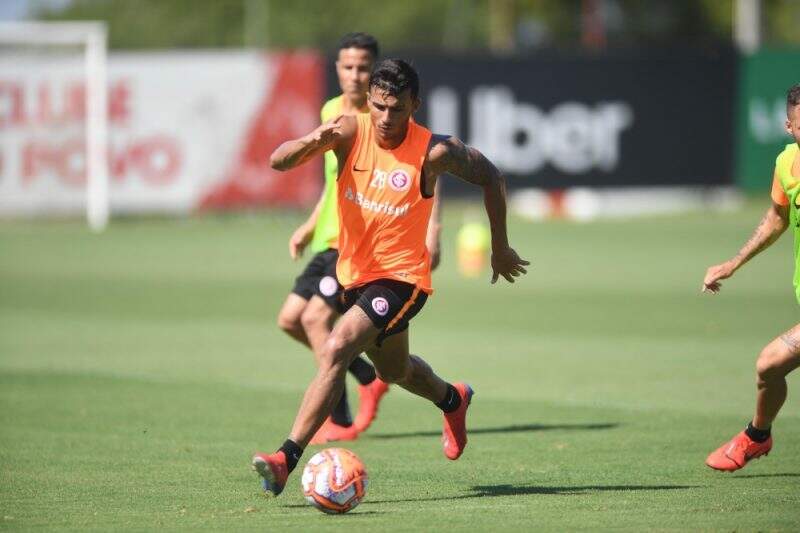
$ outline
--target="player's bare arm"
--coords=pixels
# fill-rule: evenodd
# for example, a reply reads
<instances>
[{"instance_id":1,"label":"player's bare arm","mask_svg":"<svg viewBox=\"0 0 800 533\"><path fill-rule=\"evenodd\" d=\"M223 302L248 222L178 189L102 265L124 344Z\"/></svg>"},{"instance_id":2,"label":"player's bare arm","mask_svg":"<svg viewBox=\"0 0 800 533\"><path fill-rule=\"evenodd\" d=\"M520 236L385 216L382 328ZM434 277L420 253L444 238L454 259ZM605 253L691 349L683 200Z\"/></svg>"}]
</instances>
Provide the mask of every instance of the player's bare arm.
<instances>
[{"instance_id":1,"label":"player's bare arm","mask_svg":"<svg viewBox=\"0 0 800 533\"><path fill-rule=\"evenodd\" d=\"M303 137L285 142L278 147L270 156L270 164L273 169L282 171L291 169L300 165L329 150L334 150L340 161L345 161L341 158L342 154L346 157L353 142L357 126L356 118L352 116L341 115L329 121L320 125L311 132Z\"/></svg>"},{"instance_id":2,"label":"player's bare arm","mask_svg":"<svg viewBox=\"0 0 800 533\"><path fill-rule=\"evenodd\" d=\"M436 181L431 216L426 236L426 245L431 257L431 265L432 271L436 269L440 263L441 253L440 241L441 229L441 182L437 179Z\"/></svg>"},{"instance_id":3,"label":"player's bare arm","mask_svg":"<svg viewBox=\"0 0 800 533\"><path fill-rule=\"evenodd\" d=\"M720 281L730 277L742 266L752 258L775 242L786 229L789 222L789 208L773 202L764 215L753 234L750 238L733 258L725 262L708 268L703 283L702 292L708 292L714 294L718 293L721 287Z\"/></svg>"},{"instance_id":4,"label":"player's bare arm","mask_svg":"<svg viewBox=\"0 0 800 533\"><path fill-rule=\"evenodd\" d=\"M482 187L484 196L484 203L490 224L492 247L491 262L493 271L492 284L502 275L510 283L514 283L514 278L528 272L524 267L531 263L520 258L513 248L509 247L506 226L506 204L505 181L499 170L478 150L465 144L457 138L436 135L433 140L426 159L424 170L429 182L425 185L430 188L435 184L429 183L444 173L450 173L469 183Z\"/></svg>"},{"instance_id":5,"label":"player's bare arm","mask_svg":"<svg viewBox=\"0 0 800 533\"><path fill-rule=\"evenodd\" d=\"M324 190L308 219L295 230L290 238L288 243L290 256L294 261L301 257L306 246L311 242L319 215L321 209L324 202L325 195Z\"/></svg>"}]
</instances>

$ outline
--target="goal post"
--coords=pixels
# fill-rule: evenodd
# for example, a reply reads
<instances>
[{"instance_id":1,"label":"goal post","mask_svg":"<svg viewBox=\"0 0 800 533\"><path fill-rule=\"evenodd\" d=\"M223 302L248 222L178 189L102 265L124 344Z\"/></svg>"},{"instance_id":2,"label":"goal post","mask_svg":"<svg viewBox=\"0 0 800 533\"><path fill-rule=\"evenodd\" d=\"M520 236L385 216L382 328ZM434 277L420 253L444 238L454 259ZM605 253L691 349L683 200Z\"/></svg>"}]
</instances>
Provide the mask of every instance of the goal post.
<instances>
[{"instance_id":1,"label":"goal post","mask_svg":"<svg viewBox=\"0 0 800 533\"><path fill-rule=\"evenodd\" d=\"M109 189L108 148L107 59L107 25L101 22L0 22L0 45L39 46L79 46L83 48L86 86L85 97L86 121L85 133L86 153L86 213L88 224L93 231L102 231L108 223L110 212Z\"/></svg>"}]
</instances>

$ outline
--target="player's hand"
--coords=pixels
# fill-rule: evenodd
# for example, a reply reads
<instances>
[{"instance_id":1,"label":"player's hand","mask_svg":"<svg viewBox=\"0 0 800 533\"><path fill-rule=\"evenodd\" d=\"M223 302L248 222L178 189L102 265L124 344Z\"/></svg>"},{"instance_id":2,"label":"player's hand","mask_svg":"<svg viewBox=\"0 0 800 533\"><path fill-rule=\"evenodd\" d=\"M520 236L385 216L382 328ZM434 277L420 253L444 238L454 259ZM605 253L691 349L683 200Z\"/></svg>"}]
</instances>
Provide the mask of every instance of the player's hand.
<instances>
[{"instance_id":1,"label":"player's hand","mask_svg":"<svg viewBox=\"0 0 800 533\"><path fill-rule=\"evenodd\" d=\"M701 288L701 292L707 292L712 294L716 294L720 291L721 287L720 281L731 277L735 271L735 265L730 261L725 262L708 268Z\"/></svg>"},{"instance_id":2,"label":"player's hand","mask_svg":"<svg viewBox=\"0 0 800 533\"><path fill-rule=\"evenodd\" d=\"M499 276L503 276L509 283L514 283L514 278L527 273L527 270L523 267L530 264L530 262L520 258L513 248L508 246L499 250L493 250L491 257L491 264L493 272L491 283L494 284L498 280Z\"/></svg>"},{"instance_id":3,"label":"player's hand","mask_svg":"<svg viewBox=\"0 0 800 533\"><path fill-rule=\"evenodd\" d=\"M312 142L317 146L327 146L341 136L342 133L341 120L345 115L340 115L327 122L322 124L310 134Z\"/></svg>"},{"instance_id":4,"label":"player's hand","mask_svg":"<svg viewBox=\"0 0 800 533\"><path fill-rule=\"evenodd\" d=\"M294 261L301 257L305 248L311 240L313 236L313 228L309 228L304 224L297 228L290 238L288 243L290 256Z\"/></svg>"}]
</instances>

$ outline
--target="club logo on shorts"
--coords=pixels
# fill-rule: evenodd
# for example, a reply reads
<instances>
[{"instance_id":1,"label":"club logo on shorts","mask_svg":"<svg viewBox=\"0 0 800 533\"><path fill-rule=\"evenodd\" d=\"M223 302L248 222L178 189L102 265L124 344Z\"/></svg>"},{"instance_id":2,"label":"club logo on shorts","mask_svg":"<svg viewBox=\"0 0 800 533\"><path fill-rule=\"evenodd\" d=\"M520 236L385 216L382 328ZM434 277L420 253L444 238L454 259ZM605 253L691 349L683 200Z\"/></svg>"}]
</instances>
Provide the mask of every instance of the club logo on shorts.
<instances>
[{"instance_id":1,"label":"club logo on shorts","mask_svg":"<svg viewBox=\"0 0 800 533\"><path fill-rule=\"evenodd\" d=\"M408 173L401 169L396 169L390 173L388 180L389 186L394 190L398 192L403 192L409 189L411 184L411 179Z\"/></svg>"},{"instance_id":2,"label":"club logo on shorts","mask_svg":"<svg viewBox=\"0 0 800 533\"><path fill-rule=\"evenodd\" d=\"M328 297L333 296L337 292L338 288L338 282L334 277L330 276L325 276L320 280L319 284L319 288L320 292L323 296Z\"/></svg>"},{"instance_id":3,"label":"club logo on shorts","mask_svg":"<svg viewBox=\"0 0 800 533\"><path fill-rule=\"evenodd\" d=\"M382 316L386 316L389 310L389 303L385 298L381 297L377 297L372 300L371 304L373 309L378 315Z\"/></svg>"}]
</instances>

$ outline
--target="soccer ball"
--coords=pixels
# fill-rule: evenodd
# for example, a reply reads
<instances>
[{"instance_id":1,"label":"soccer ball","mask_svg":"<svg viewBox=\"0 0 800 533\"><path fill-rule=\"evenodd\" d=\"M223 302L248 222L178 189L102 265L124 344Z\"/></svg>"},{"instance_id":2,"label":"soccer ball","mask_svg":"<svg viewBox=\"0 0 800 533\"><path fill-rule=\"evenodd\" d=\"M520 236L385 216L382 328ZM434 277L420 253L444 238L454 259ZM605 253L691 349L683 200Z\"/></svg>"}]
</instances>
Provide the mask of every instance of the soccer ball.
<instances>
[{"instance_id":1,"label":"soccer ball","mask_svg":"<svg viewBox=\"0 0 800 533\"><path fill-rule=\"evenodd\" d=\"M361 460L351 451L340 448L328 448L319 452L312 457L304 468L301 480L304 495L307 501L322 512L333 514L345 513L356 507L364 497L368 482L367 472Z\"/></svg>"}]
</instances>

